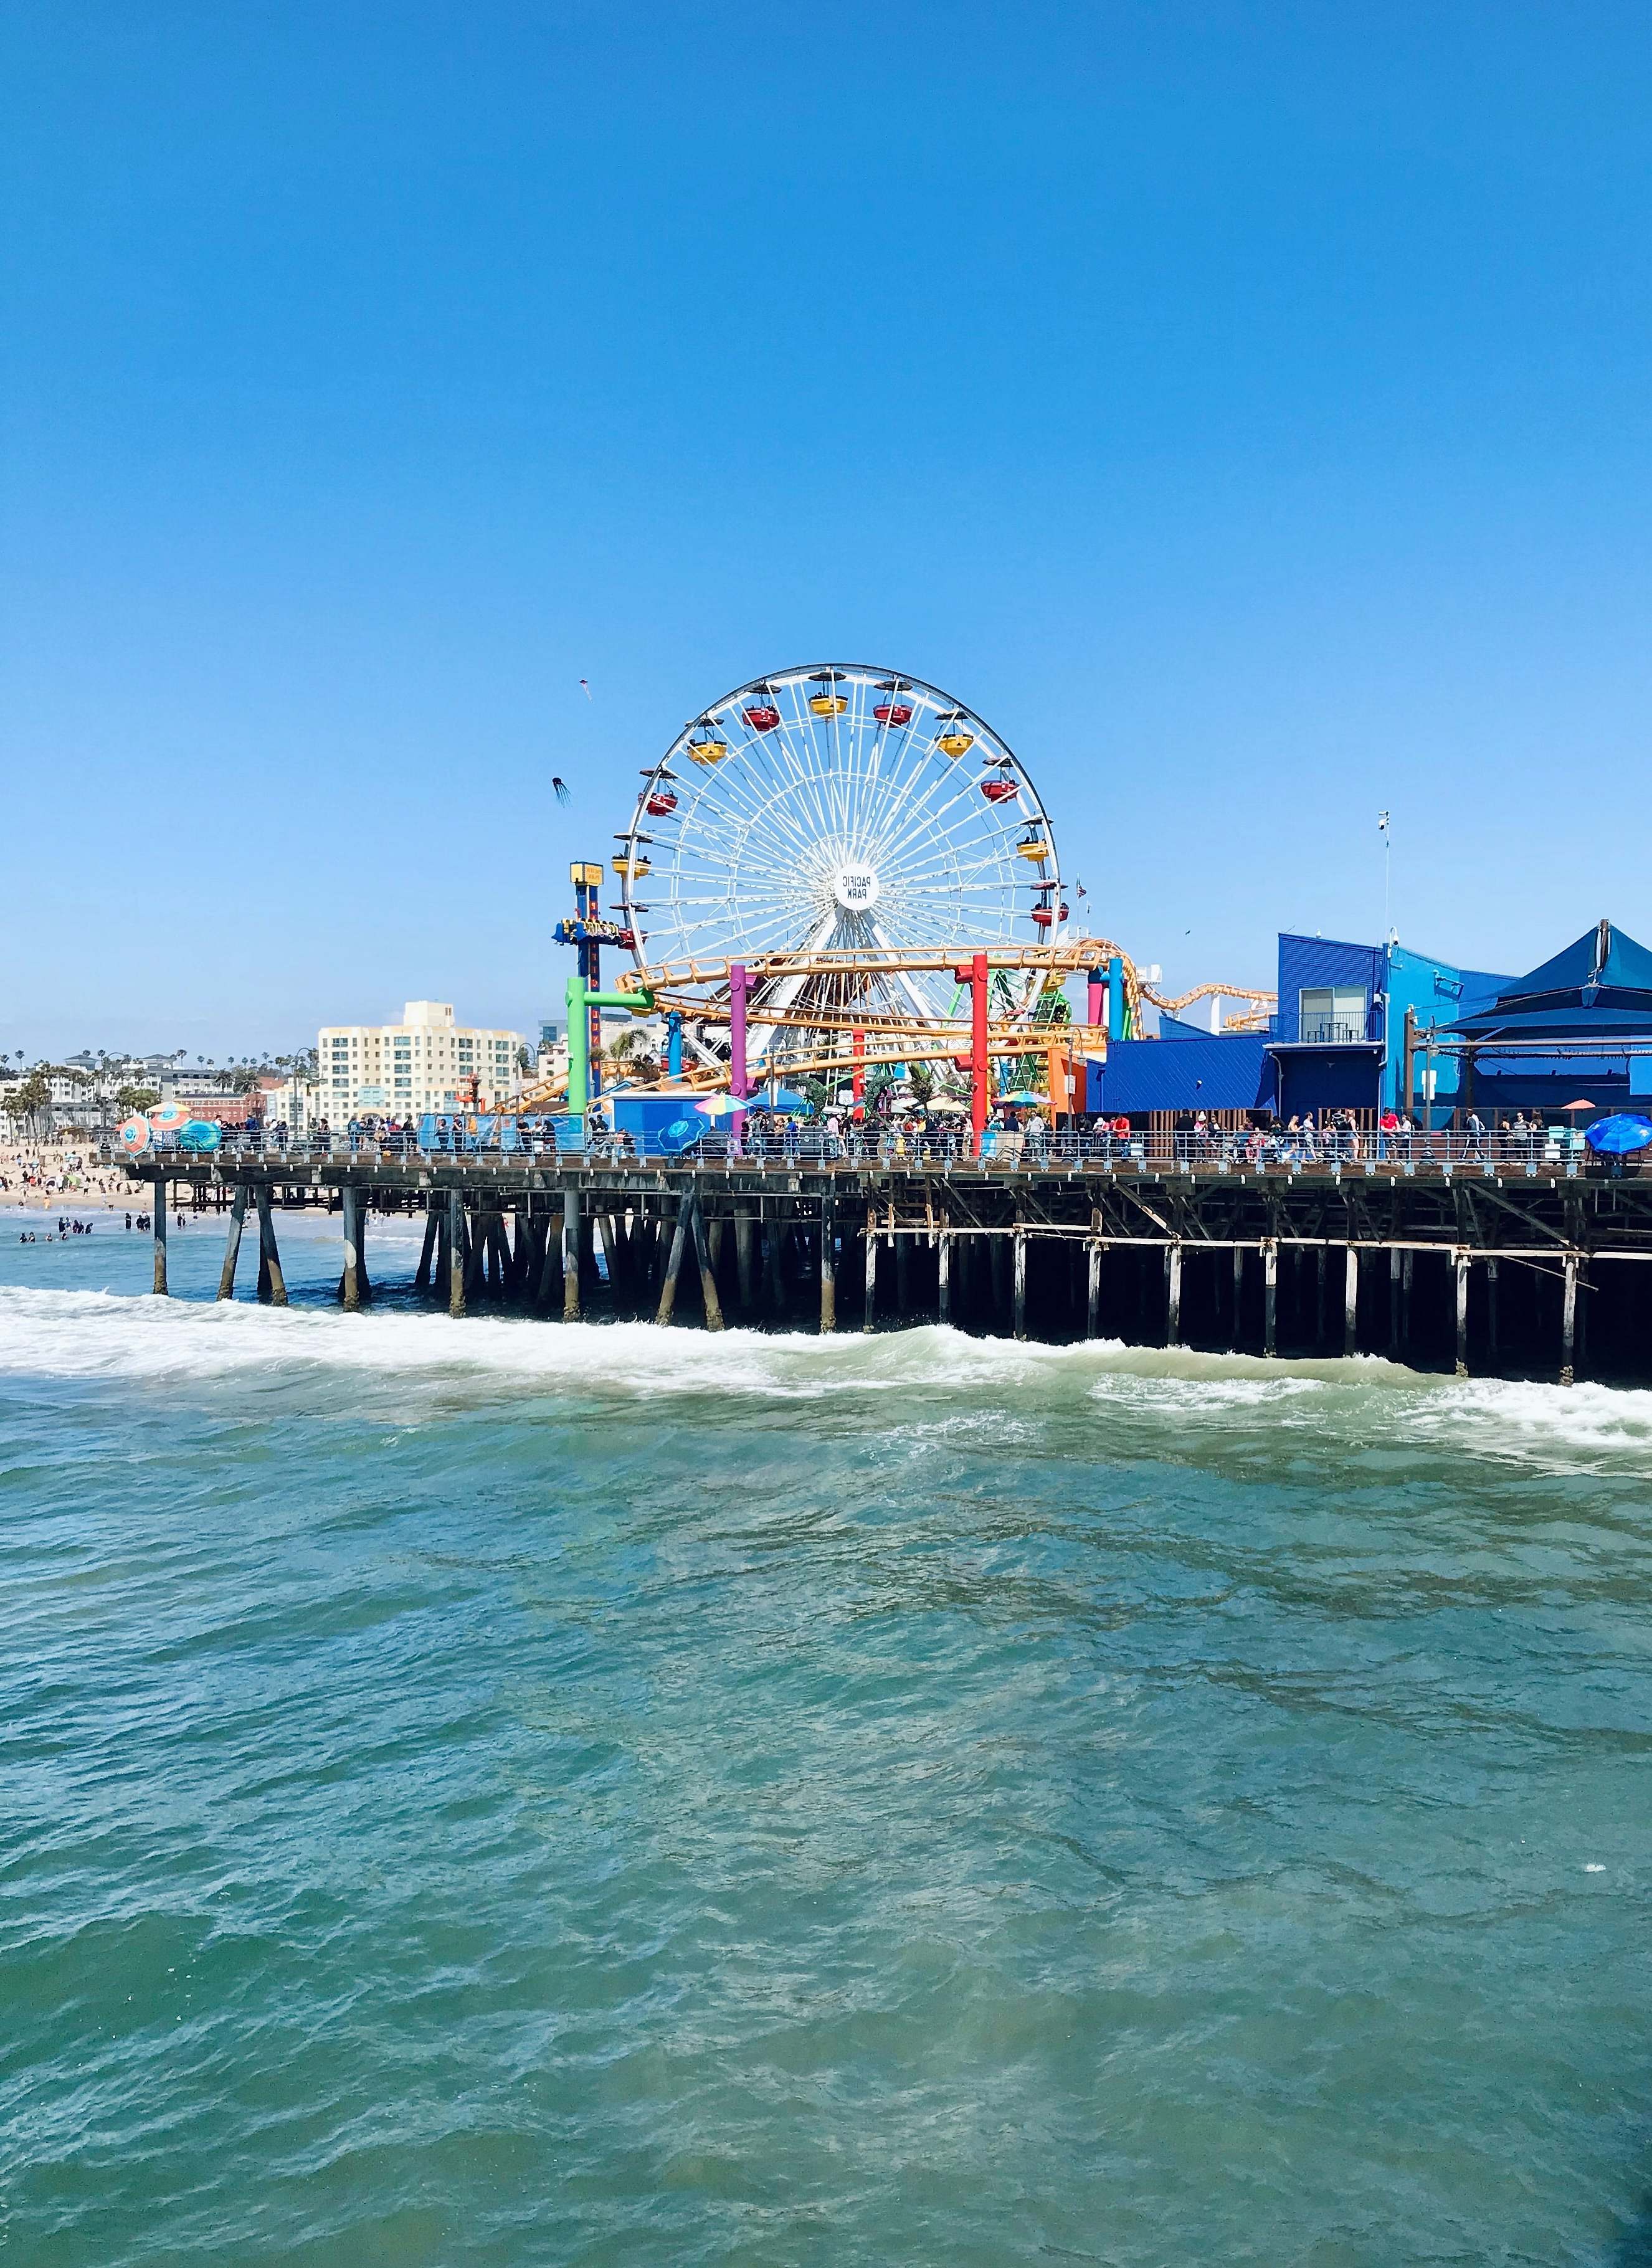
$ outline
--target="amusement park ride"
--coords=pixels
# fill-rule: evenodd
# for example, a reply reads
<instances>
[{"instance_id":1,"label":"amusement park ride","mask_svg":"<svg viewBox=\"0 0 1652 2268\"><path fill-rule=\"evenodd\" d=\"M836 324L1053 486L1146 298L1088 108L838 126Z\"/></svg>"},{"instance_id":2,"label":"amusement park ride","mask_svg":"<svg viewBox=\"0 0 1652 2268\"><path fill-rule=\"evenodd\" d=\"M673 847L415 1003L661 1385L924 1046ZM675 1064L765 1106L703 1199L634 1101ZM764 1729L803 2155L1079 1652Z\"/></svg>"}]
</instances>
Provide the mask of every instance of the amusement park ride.
<instances>
[{"instance_id":1,"label":"amusement park ride","mask_svg":"<svg viewBox=\"0 0 1652 2268\"><path fill-rule=\"evenodd\" d=\"M992 727L951 696L915 679L867 666L827 665L784 671L739 688L690 720L643 783L611 863L622 902L602 915L601 865L574 864L575 912L554 931L579 957L568 985L569 1071L521 1096L517 1108L583 1111L600 1087L603 1010L665 1018L664 1062L645 1087L760 1101L779 1082L814 1078L848 1084L859 1106L868 1071L921 1063L937 1066L937 1086L962 1086L977 1132L993 1107L993 1064L1018 1092L1030 1081L1057 1116L1071 1111L1073 1068L1104 1057L1108 1041L1139 1035L1144 1001L1174 1011L1213 996L1246 1004L1228 1030L1264 1021L1273 994L1212 983L1166 998L1117 943L1073 931L1051 823L1027 768ZM1089 978L1086 1020L1073 1020L1063 982L1077 973ZM610 991L601 985L603 946L631 956Z\"/></svg>"}]
</instances>

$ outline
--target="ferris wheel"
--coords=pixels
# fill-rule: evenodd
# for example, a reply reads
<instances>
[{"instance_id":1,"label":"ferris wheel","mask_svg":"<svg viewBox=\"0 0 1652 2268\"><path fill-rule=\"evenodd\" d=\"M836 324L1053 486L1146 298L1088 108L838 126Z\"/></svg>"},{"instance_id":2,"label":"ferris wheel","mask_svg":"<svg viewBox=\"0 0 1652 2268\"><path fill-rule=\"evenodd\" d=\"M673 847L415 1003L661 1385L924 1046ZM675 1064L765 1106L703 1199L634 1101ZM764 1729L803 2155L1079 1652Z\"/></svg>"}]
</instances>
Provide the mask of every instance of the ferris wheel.
<instances>
[{"instance_id":1,"label":"ferris wheel","mask_svg":"<svg viewBox=\"0 0 1652 2268\"><path fill-rule=\"evenodd\" d=\"M1030 776L1000 735L951 696L911 677L868 666L822 665L786 670L740 687L690 720L645 781L614 863L638 964L645 972L749 961L763 963L763 982L750 1001L755 1050L850 1014L902 1025L939 1023L956 1016L956 984L948 972L900 966L928 951L1058 941L1067 919L1052 828ZM1041 979L1020 976L1014 1007L1030 999Z\"/></svg>"}]
</instances>

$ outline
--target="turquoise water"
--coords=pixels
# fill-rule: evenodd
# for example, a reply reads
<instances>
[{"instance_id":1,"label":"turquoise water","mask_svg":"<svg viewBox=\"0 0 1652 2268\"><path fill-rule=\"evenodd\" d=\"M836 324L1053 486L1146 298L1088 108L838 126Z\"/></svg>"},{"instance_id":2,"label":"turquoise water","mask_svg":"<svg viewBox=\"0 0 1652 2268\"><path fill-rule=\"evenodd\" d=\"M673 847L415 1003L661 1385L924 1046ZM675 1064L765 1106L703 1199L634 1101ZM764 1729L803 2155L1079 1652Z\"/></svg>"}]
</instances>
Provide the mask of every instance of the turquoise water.
<instances>
[{"instance_id":1,"label":"turquoise water","mask_svg":"<svg viewBox=\"0 0 1652 2268\"><path fill-rule=\"evenodd\" d=\"M283 1226L294 1310L211 1306L217 1236L173 1236L174 1301L145 1300L148 1243L107 1229L65 1246L18 1248L0 1215L0 2259L24 2264L773 2264L1644 2263L1652 2257L1652 2008L1645 1824L1652 1739L1652 1395L1421 1380L1377 1363L1302 1365L1010 1346L931 1330L832 1343L328 1309L338 1247L323 1224ZM414 1243L377 1233L380 1265L411 1273Z\"/></svg>"}]
</instances>

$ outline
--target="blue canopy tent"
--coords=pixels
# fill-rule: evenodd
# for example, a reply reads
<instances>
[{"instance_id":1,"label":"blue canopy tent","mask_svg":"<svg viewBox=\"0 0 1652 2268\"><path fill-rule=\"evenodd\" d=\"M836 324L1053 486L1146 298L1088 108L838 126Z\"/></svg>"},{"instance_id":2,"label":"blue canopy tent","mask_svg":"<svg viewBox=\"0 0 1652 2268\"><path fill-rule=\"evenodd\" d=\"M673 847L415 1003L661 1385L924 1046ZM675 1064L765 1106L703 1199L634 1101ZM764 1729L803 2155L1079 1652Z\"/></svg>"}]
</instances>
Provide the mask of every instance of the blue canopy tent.
<instances>
[{"instance_id":1,"label":"blue canopy tent","mask_svg":"<svg viewBox=\"0 0 1652 2268\"><path fill-rule=\"evenodd\" d=\"M1582 1090L1607 1110L1652 1099L1652 952L1604 919L1555 955L1507 985L1486 1006L1446 1027L1447 1036L1464 1042L1464 1085L1460 1100L1487 1118L1520 1108L1561 1119L1568 1099Z\"/></svg>"}]
</instances>

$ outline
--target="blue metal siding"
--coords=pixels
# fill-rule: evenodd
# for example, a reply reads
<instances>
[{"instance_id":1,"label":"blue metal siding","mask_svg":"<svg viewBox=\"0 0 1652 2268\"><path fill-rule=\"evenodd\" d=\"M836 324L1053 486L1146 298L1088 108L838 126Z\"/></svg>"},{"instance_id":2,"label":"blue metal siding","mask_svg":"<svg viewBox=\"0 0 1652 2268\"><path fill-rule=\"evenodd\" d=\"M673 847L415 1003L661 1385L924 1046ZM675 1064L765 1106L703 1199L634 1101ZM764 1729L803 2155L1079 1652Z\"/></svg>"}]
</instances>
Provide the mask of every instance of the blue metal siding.
<instances>
[{"instance_id":1,"label":"blue metal siding","mask_svg":"<svg viewBox=\"0 0 1652 2268\"><path fill-rule=\"evenodd\" d=\"M1361 987L1366 996L1368 1035L1371 1035L1370 1005L1374 994L1383 987L1383 949L1345 940L1310 938L1284 932L1279 935L1279 1037L1291 1042L1300 1038L1300 994L1302 990L1336 985Z\"/></svg>"},{"instance_id":2,"label":"blue metal siding","mask_svg":"<svg viewBox=\"0 0 1652 2268\"><path fill-rule=\"evenodd\" d=\"M1113 1113L1192 1110L1242 1110L1272 1107L1274 1090L1273 1067L1262 1033L1110 1042L1105 1066L1090 1064L1087 1099L1089 1110Z\"/></svg>"}]
</instances>

